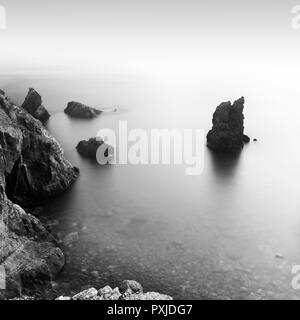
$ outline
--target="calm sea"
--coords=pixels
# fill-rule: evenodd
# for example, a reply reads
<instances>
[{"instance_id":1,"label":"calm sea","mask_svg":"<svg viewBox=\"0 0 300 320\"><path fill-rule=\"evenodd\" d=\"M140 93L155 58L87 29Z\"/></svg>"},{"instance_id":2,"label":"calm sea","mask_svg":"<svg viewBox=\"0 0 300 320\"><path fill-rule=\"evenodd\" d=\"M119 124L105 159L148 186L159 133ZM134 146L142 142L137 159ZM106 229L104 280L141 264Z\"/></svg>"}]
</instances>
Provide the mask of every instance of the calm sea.
<instances>
[{"instance_id":1,"label":"calm sea","mask_svg":"<svg viewBox=\"0 0 300 320\"><path fill-rule=\"evenodd\" d=\"M228 75L161 76L119 75L88 76L34 75L0 76L0 86L17 104L22 102L29 87L33 87L42 95L44 103L52 115L47 127L64 148L66 157L82 171L80 177L69 191L42 206L54 233L61 240L67 261L64 270L54 282L56 293L65 295L87 287L118 286L123 279L134 279L142 283L146 291L159 291L170 295L177 299L223 299L300 298L300 292L292 288L292 266L300 264L300 142L300 97L299 82L293 74L284 73L261 75L240 73ZM210 128L212 115L217 105L224 101L233 100L245 95L245 133L259 141L248 144L238 157L217 156L204 148L204 172L198 176L185 176L185 165L151 165L145 166L123 165L101 166L78 155L75 147L80 140L94 137L100 129L111 128L117 131L119 120L127 120L129 128L203 129L206 133ZM79 101L98 108L119 108L117 113L108 112L93 120L88 121L71 119L63 113L67 101ZM69 246L63 244L64 236L77 231L79 239Z\"/></svg>"}]
</instances>

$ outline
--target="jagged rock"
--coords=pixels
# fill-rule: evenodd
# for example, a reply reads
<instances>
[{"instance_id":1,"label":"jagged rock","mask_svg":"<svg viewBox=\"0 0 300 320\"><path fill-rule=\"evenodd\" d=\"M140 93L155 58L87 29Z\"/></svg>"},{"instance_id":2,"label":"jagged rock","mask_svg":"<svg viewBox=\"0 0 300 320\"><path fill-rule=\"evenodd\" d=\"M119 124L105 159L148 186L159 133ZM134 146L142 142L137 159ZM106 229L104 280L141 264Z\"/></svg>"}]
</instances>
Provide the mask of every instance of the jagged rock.
<instances>
[{"instance_id":1,"label":"jagged rock","mask_svg":"<svg viewBox=\"0 0 300 320\"><path fill-rule=\"evenodd\" d=\"M79 170L71 165L64 157L64 152L58 143L41 124L24 110L4 100L2 105L0 100L0 143L1 147L0 152L0 172L4 177L6 194L11 201L24 205L31 203L33 199L39 199L48 198L66 190L72 183L79 174Z\"/></svg>"},{"instance_id":2,"label":"jagged rock","mask_svg":"<svg viewBox=\"0 0 300 320\"><path fill-rule=\"evenodd\" d=\"M113 153L113 149L110 145L105 144L103 140L99 138L90 138L88 141L84 140L79 142L77 146L76 147L77 150L82 156L95 159L99 147L103 145L104 155L106 157L111 156Z\"/></svg>"},{"instance_id":3,"label":"jagged rock","mask_svg":"<svg viewBox=\"0 0 300 320\"><path fill-rule=\"evenodd\" d=\"M25 100L22 105L23 108L28 112L35 118L39 120L44 124L49 120L50 116L50 115L42 103L42 99L38 92L34 89L30 88Z\"/></svg>"},{"instance_id":4,"label":"jagged rock","mask_svg":"<svg viewBox=\"0 0 300 320\"><path fill-rule=\"evenodd\" d=\"M72 297L72 300L93 300L98 295L98 291L94 288L90 288L90 289L85 290L79 293Z\"/></svg>"},{"instance_id":5,"label":"jagged rock","mask_svg":"<svg viewBox=\"0 0 300 320\"><path fill-rule=\"evenodd\" d=\"M244 143L244 139L247 139L244 133L244 117L243 113L244 105L244 96L233 103L229 102L225 102L219 105L214 113L213 118L213 127L207 135L207 146L213 150L222 152L227 153L236 153L240 151L243 147Z\"/></svg>"},{"instance_id":6,"label":"jagged rock","mask_svg":"<svg viewBox=\"0 0 300 320\"><path fill-rule=\"evenodd\" d=\"M98 292L98 296L99 296L101 300L118 300L120 298L121 294L118 288L114 288L113 290L110 286L105 286L105 287L99 290Z\"/></svg>"},{"instance_id":7,"label":"jagged rock","mask_svg":"<svg viewBox=\"0 0 300 320\"><path fill-rule=\"evenodd\" d=\"M81 103L72 101L73 102L69 102L65 110L63 111L67 114L72 117L83 118L94 118L101 114L103 112L102 111L88 106Z\"/></svg>"},{"instance_id":8,"label":"jagged rock","mask_svg":"<svg viewBox=\"0 0 300 320\"><path fill-rule=\"evenodd\" d=\"M102 288L97 291L94 287L83 291L77 294L70 299L75 300L172 300L172 297L162 294L155 292L151 292L143 293L143 289L141 284L133 280L124 280L120 288L117 287L113 289L109 286Z\"/></svg>"},{"instance_id":9,"label":"jagged rock","mask_svg":"<svg viewBox=\"0 0 300 320\"><path fill-rule=\"evenodd\" d=\"M22 209L18 204L23 205L34 203L36 199L48 198L66 190L80 173L64 158L63 151L57 142L46 130L39 121L34 119L27 111L11 103L2 93L0 99L0 267L5 268L5 276L6 290L0 290L0 298L17 295L27 290L34 290L39 286L46 284L50 285L52 277L60 271L64 264L64 257L62 251L57 248L55 240L39 220Z\"/></svg>"}]
</instances>

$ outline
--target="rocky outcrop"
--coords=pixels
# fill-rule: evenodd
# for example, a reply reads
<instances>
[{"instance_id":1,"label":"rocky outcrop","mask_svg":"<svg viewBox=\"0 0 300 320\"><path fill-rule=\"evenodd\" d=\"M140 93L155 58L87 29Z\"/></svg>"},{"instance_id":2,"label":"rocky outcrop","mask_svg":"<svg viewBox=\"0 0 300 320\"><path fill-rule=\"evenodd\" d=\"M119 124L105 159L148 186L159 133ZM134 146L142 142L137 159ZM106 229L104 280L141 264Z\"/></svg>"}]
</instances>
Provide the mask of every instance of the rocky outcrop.
<instances>
[{"instance_id":1,"label":"rocky outcrop","mask_svg":"<svg viewBox=\"0 0 300 320\"><path fill-rule=\"evenodd\" d=\"M6 289L0 291L0 298L21 293L28 289L32 289L43 284L49 284L52 277L59 272L64 264L64 258L63 254L56 244L54 239L38 219L24 211L19 205L27 205L39 200L51 197L67 189L79 174L78 169L74 168L64 157L62 149L58 143L42 125L39 121L33 118L26 110L11 103L4 95L0 93L0 271L4 272L5 281Z\"/></svg>"},{"instance_id":2,"label":"rocky outcrop","mask_svg":"<svg viewBox=\"0 0 300 320\"><path fill-rule=\"evenodd\" d=\"M30 88L25 100L22 105L23 108L28 112L35 118L39 120L44 124L49 120L50 116L50 115L42 103L42 99L38 92L36 91L32 88Z\"/></svg>"},{"instance_id":3,"label":"rocky outcrop","mask_svg":"<svg viewBox=\"0 0 300 320\"><path fill-rule=\"evenodd\" d=\"M135 281L131 280L125 280L119 288L117 287L113 289L109 285L99 290L92 288L83 291L79 293L72 297L61 296L55 300L174 300L170 296L162 294L155 292L148 292L144 293L141 284Z\"/></svg>"},{"instance_id":4,"label":"rocky outcrop","mask_svg":"<svg viewBox=\"0 0 300 320\"><path fill-rule=\"evenodd\" d=\"M217 108L213 115L213 127L207 135L207 146L213 150L216 151L228 153L237 153L243 148L244 142L249 142L250 138L244 134L244 116L243 112L244 106L244 97L242 97L236 101L232 104L228 102L221 103Z\"/></svg>"},{"instance_id":5,"label":"rocky outcrop","mask_svg":"<svg viewBox=\"0 0 300 320\"><path fill-rule=\"evenodd\" d=\"M63 111L67 114L72 117L81 118L88 118L86 119L94 118L101 114L103 112L101 111L78 102L76 102L72 101L74 102L69 102L65 110Z\"/></svg>"},{"instance_id":6,"label":"rocky outcrop","mask_svg":"<svg viewBox=\"0 0 300 320\"><path fill-rule=\"evenodd\" d=\"M90 158L96 159L97 152L100 146L101 147L103 148L103 154L106 159L103 160L107 160L108 156L113 156L113 148L107 144L105 144L103 140L99 138L90 138L87 142L87 140L80 141L76 147L77 150L82 156ZM101 155L99 152L99 156L101 157Z\"/></svg>"}]
</instances>

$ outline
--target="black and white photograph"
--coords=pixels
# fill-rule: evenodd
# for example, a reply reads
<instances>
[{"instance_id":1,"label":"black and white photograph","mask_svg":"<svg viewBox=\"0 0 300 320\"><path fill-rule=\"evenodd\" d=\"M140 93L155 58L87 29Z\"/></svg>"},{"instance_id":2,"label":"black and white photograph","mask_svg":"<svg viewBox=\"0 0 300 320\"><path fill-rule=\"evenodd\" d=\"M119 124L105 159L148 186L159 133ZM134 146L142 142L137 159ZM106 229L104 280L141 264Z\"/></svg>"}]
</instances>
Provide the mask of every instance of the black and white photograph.
<instances>
[{"instance_id":1,"label":"black and white photograph","mask_svg":"<svg viewBox=\"0 0 300 320\"><path fill-rule=\"evenodd\" d=\"M39 303L46 302L76 305L78 300L109 301L99 315L104 319L122 319L122 315L143 319L146 312L169 319L176 315L183 319L190 315L195 301L249 300L300 300L300 0L222 0L0 0L0 303ZM152 310L143 310L138 301L152 301Z\"/></svg>"}]
</instances>

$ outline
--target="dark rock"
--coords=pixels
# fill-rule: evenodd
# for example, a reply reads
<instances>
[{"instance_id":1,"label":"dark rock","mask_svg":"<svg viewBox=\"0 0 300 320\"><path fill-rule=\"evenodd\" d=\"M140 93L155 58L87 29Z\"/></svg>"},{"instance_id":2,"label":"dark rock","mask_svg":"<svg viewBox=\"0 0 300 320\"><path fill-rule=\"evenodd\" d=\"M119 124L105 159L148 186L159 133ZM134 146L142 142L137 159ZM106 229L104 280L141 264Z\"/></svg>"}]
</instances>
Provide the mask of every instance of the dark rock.
<instances>
[{"instance_id":1,"label":"dark rock","mask_svg":"<svg viewBox=\"0 0 300 320\"><path fill-rule=\"evenodd\" d=\"M72 101L74 102L69 102L65 110L63 111L67 114L72 117L83 118L88 118L88 119L97 117L99 115L103 112L101 111L78 102L76 102Z\"/></svg>"},{"instance_id":2,"label":"dark rock","mask_svg":"<svg viewBox=\"0 0 300 320\"><path fill-rule=\"evenodd\" d=\"M44 124L49 120L50 116L50 115L46 109L42 104L42 99L38 92L36 91L32 88L30 88L25 100L22 105L23 108L28 112L35 118L39 120Z\"/></svg>"},{"instance_id":3,"label":"dark rock","mask_svg":"<svg viewBox=\"0 0 300 320\"><path fill-rule=\"evenodd\" d=\"M0 172L5 178L5 190L10 200L21 205L30 204L33 200L38 199L48 198L64 191L69 187L78 175L78 168L74 168L64 157L63 151L61 147L58 143L41 124L40 122L35 120L26 112L21 108L7 102L6 101L5 108L0 106Z\"/></svg>"},{"instance_id":4,"label":"dark rock","mask_svg":"<svg viewBox=\"0 0 300 320\"><path fill-rule=\"evenodd\" d=\"M0 236L0 267L5 268L6 290L0 290L0 298L20 294L26 290L33 290L39 286L51 283L52 277L60 271L64 264L64 257L62 251L57 248L55 239L38 219L23 210L17 203L21 205L33 204L38 200L51 197L67 189L78 175L78 171L64 158L63 151L58 143L46 130L39 121L35 120L27 111L13 104L4 96L0 95Z\"/></svg>"},{"instance_id":5,"label":"dark rock","mask_svg":"<svg viewBox=\"0 0 300 320\"><path fill-rule=\"evenodd\" d=\"M213 150L226 153L237 153L243 148L244 142L244 117L243 113L244 105L244 96L233 103L229 102L225 102L219 105L214 113L213 118L213 127L207 135L207 146Z\"/></svg>"},{"instance_id":6,"label":"dark rock","mask_svg":"<svg viewBox=\"0 0 300 320\"><path fill-rule=\"evenodd\" d=\"M253 140L254 141L256 141L254 142L258 141L255 137Z\"/></svg>"},{"instance_id":7,"label":"dark rock","mask_svg":"<svg viewBox=\"0 0 300 320\"><path fill-rule=\"evenodd\" d=\"M4 96L5 96L5 92L1 89L0 90L0 94Z\"/></svg>"},{"instance_id":8,"label":"dark rock","mask_svg":"<svg viewBox=\"0 0 300 320\"><path fill-rule=\"evenodd\" d=\"M249 143L250 141L250 137L244 134L243 137L243 142L245 143Z\"/></svg>"},{"instance_id":9,"label":"dark rock","mask_svg":"<svg viewBox=\"0 0 300 320\"><path fill-rule=\"evenodd\" d=\"M113 153L113 149L110 145L105 144L103 140L99 138L90 138L88 141L84 140L79 142L77 146L76 147L77 150L82 156L90 158L96 158L96 155L99 147L103 145L104 149L104 156L107 157L112 155Z\"/></svg>"}]
</instances>

